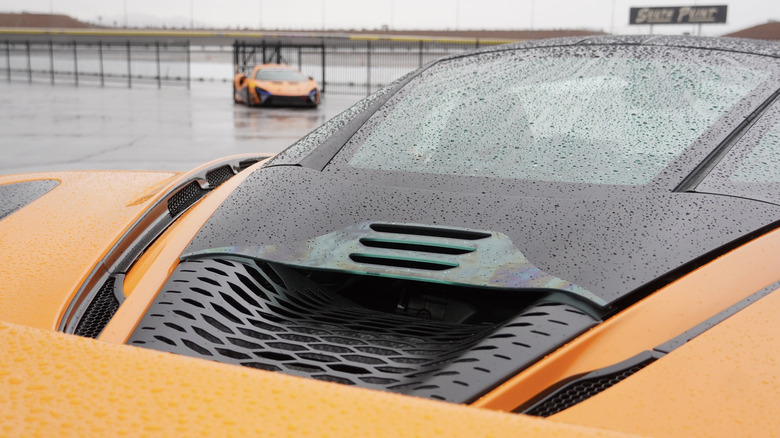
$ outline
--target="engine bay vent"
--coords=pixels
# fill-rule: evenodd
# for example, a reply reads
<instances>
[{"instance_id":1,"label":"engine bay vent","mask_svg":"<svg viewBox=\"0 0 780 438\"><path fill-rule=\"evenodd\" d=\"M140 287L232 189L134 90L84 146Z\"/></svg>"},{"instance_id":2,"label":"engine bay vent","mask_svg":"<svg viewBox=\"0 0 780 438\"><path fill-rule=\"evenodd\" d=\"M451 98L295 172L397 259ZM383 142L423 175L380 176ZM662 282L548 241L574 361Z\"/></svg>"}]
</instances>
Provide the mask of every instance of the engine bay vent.
<instances>
[{"instance_id":1,"label":"engine bay vent","mask_svg":"<svg viewBox=\"0 0 780 438\"><path fill-rule=\"evenodd\" d=\"M507 313L507 303L499 299L494 304L473 302L464 296L484 301L490 294L478 295L472 290L449 291L439 295L436 289L445 286L401 280L383 289L370 282L378 280L361 276L321 276L279 265L247 260L212 258L184 261L177 267L140 322L128 341L131 345L328 381L463 403L470 402L596 323L594 319L572 305L542 301L532 294L524 294L523 302Z\"/></svg>"}]
</instances>

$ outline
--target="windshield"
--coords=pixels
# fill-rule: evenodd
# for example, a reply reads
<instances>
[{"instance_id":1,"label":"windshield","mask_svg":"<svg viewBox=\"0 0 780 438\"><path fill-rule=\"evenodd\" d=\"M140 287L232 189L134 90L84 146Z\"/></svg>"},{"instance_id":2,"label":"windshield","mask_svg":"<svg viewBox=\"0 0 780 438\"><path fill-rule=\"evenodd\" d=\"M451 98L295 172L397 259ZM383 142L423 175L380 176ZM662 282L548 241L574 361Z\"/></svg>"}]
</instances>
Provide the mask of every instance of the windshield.
<instances>
[{"instance_id":1,"label":"windshield","mask_svg":"<svg viewBox=\"0 0 780 438\"><path fill-rule=\"evenodd\" d=\"M263 81L273 81L296 82L306 82L308 79L298 72L293 70L279 69L275 70L267 69L257 71L255 79Z\"/></svg>"},{"instance_id":2,"label":"windshield","mask_svg":"<svg viewBox=\"0 0 780 438\"><path fill-rule=\"evenodd\" d=\"M768 77L768 73L738 64L730 57L700 51L674 56L632 52L625 56L616 50L593 53L593 49L569 50L555 54L555 50L489 53L441 63L425 71L388 102L347 144L347 150L355 151L348 164L355 168L573 183L639 185L649 182L732 107Z\"/></svg>"}]
</instances>

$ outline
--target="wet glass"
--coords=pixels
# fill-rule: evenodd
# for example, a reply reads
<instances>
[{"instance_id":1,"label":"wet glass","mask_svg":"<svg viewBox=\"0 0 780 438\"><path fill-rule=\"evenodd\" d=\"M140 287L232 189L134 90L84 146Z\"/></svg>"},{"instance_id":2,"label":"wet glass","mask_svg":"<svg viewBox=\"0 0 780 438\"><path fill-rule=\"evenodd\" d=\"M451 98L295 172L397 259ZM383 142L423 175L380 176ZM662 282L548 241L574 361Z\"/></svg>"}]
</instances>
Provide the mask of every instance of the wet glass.
<instances>
[{"instance_id":1,"label":"wet glass","mask_svg":"<svg viewBox=\"0 0 780 438\"><path fill-rule=\"evenodd\" d=\"M641 185L650 181L720 118L768 77L770 73L735 62L727 56L667 55L653 51L589 51L566 50L551 56L551 51L483 54L441 63L424 72L396 95L356 133L345 149L355 151L347 163L354 168L572 183L623 185Z\"/></svg>"},{"instance_id":2,"label":"wet glass","mask_svg":"<svg viewBox=\"0 0 780 438\"><path fill-rule=\"evenodd\" d=\"M267 81L300 82L304 82L308 80L299 73L295 71L289 70L259 70L256 75L255 79L263 81Z\"/></svg>"}]
</instances>

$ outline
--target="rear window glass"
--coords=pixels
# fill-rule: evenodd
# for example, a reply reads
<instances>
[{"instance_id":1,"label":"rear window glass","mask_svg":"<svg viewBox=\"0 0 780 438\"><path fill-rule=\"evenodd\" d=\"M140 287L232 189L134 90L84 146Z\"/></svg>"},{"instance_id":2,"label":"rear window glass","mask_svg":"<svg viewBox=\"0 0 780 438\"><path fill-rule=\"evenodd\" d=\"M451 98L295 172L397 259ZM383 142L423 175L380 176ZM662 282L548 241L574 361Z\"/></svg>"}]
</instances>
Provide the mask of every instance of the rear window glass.
<instances>
[{"instance_id":1,"label":"rear window glass","mask_svg":"<svg viewBox=\"0 0 780 438\"><path fill-rule=\"evenodd\" d=\"M550 56L550 50L492 53L468 57L438 64L424 72L396 95L354 135L345 149L354 151L347 163L356 168L574 183L637 185L648 183L717 120L768 77L768 72L751 69L718 52L690 50L674 55L638 50L622 54L618 51L590 52L576 48Z\"/></svg>"},{"instance_id":2,"label":"rear window glass","mask_svg":"<svg viewBox=\"0 0 780 438\"><path fill-rule=\"evenodd\" d=\"M780 157L777 152L780 148L780 103L771 106L750 130L745 133L706 177L696 188L696 192L715 193L764 201L780 205Z\"/></svg>"},{"instance_id":3,"label":"rear window glass","mask_svg":"<svg viewBox=\"0 0 780 438\"><path fill-rule=\"evenodd\" d=\"M289 70L259 70L255 77L257 80L272 81L299 82L304 82L308 80L301 74L295 71Z\"/></svg>"},{"instance_id":4,"label":"rear window glass","mask_svg":"<svg viewBox=\"0 0 780 438\"><path fill-rule=\"evenodd\" d=\"M780 183L780 155L777 154L780 149L780 121L777 121L757 143L753 149L747 153L745 158L735 171L730 175L729 179L734 182L759 183Z\"/></svg>"}]
</instances>

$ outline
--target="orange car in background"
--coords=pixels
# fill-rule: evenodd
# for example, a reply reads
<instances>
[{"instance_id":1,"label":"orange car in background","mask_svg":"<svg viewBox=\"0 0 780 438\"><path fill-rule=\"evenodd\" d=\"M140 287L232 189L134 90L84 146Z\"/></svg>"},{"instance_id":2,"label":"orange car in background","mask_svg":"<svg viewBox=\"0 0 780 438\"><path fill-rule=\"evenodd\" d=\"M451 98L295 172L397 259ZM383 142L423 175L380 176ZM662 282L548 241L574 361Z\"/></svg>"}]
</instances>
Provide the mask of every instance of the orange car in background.
<instances>
[{"instance_id":1,"label":"orange car in background","mask_svg":"<svg viewBox=\"0 0 780 438\"><path fill-rule=\"evenodd\" d=\"M250 76L240 73L236 74L233 85L234 93L234 103L244 103L250 107L264 105L299 106L315 107L319 104L321 95L318 84L313 78L304 76L301 72L294 68L283 64L263 64L254 67Z\"/></svg>"}]
</instances>

